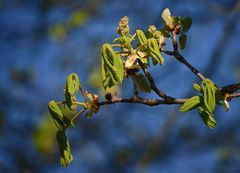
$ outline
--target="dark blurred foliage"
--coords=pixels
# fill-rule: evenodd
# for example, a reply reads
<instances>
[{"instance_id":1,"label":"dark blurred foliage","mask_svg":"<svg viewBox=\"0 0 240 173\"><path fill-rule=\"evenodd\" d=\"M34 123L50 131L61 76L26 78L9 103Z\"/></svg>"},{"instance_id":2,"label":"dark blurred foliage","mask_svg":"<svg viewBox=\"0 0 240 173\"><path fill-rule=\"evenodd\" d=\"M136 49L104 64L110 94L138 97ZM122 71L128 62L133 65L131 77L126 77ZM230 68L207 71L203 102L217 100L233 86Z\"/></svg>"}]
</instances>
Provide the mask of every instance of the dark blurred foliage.
<instances>
[{"instance_id":1,"label":"dark blurred foliage","mask_svg":"<svg viewBox=\"0 0 240 173\"><path fill-rule=\"evenodd\" d=\"M178 106L168 106L148 107L140 105L117 104L103 107L98 114L89 119L80 117L75 128L68 131L74 157L72 164L66 169L60 167L58 150L55 137L56 130L47 112L47 102L52 99L59 100L63 98L63 89L67 75L71 72L78 72L83 87L93 92L98 92L97 88L92 85L97 77L93 73L99 65L100 56L99 49L104 42L111 42L116 35L115 30L120 18L125 15L129 16L132 31L138 28L146 29L149 23L161 27L161 13L164 8L169 7L174 15L190 16L193 20L193 25L188 35L187 49L182 52L190 62L217 83L222 86L227 84L239 82L240 60L239 42L240 38L240 2L235 0L191 0L160 1L132 0L128 1L90 0L34 0L22 0L8 1L0 1L0 54L1 58L0 71L0 172L10 173L15 172L79 172L83 173L132 172L140 173L151 172L240 172L240 143L239 126L240 118L239 99L232 101L228 114L221 109L216 112L218 124L217 128L213 130L208 129L201 121L195 111L185 114L178 113ZM171 95L177 97L186 97L193 94L191 83L199 81L181 64L166 56L166 64L162 67L154 67L151 71L158 82L158 86ZM124 97L132 94L131 81L125 80L121 92ZM157 97L152 92L149 97Z\"/></svg>"}]
</instances>

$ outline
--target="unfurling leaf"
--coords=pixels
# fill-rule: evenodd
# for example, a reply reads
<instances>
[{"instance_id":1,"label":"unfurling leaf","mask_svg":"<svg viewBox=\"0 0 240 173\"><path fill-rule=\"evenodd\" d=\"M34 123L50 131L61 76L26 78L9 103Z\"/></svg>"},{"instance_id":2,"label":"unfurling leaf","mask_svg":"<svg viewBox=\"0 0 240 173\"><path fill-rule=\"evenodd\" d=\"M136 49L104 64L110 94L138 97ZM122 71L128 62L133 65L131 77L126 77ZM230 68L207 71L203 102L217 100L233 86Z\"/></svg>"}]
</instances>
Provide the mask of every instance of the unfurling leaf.
<instances>
[{"instance_id":1,"label":"unfurling leaf","mask_svg":"<svg viewBox=\"0 0 240 173\"><path fill-rule=\"evenodd\" d=\"M203 93L204 100L204 104L206 108L209 112L213 112L215 109L216 104L216 100L215 96L217 88L216 88L214 83L209 79L204 79L202 83Z\"/></svg>"},{"instance_id":2,"label":"unfurling leaf","mask_svg":"<svg viewBox=\"0 0 240 173\"><path fill-rule=\"evenodd\" d=\"M137 87L140 91L147 92L151 92L151 89L149 85L146 80L146 79L143 74L135 74L137 75L133 76L134 83L138 86Z\"/></svg>"},{"instance_id":3,"label":"unfurling leaf","mask_svg":"<svg viewBox=\"0 0 240 173\"><path fill-rule=\"evenodd\" d=\"M69 73L66 83L66 89L68 93L69 91L69 94L73 95L77 93L79 89L80 85L80 82L77 74L75 73L71 73L70 75Z\"/></svg>"},{"instance_id":4,"label":"unfurling leaf","mask_svg":"<svg viewBox=\"0 0 240 173\"><path fill-rule=\"evenodd\" d=\"M141 30L136 30L136 35L140 44L141 45L145 45L147 43L147 39L143 31Z\"/></svg>"},{"instance_id":5,"label":"unfurling leaf","mask_svg":"<svg viewBox=\"0 0 240 173\"><path fill-rule=\"evenodd\" d=\"M160 52L158 43L156 39L154 38L150 38L149 40L148 38L147 45L148 49L151 56L153 60L154 64L158 63L162 65L164 62L164 61L163 57L162 57Z\"/></svg>"},{"instance_id":6,"label":"unfurling leaf","mask_svg":"<svg viewBox=\"0 0 240 173\"><path fill-rule=\"evenodd\" d=\"M193 83L193 87L196 91L201 92L201 86L196 83Z\"/></svg>"},{"instance_id":7,"label":"unfurling leaf","mask_svg":"<svg viewBox=\"0 0 240 173\"><path fill-rule=\"evenodd\" d=\"M67 137L63 131L58 131L56 135L57 141L59 146L60 154L60 162L62 166L67 167L73 159L73 157L71 153L71 150L69 142Z\"/></svg>"},{"instance_id":8,"label":"unfurling leaf","mask_svg":"<svg viewBox=\"0 0 240 173\"><path fill-rule=\"evenodd\" d=\"M185 18L182 22L182 30L181 28L182 33L186 33L190 28L192 24L192 19L189 17Z\"/></svg>"},{"instance_id":9,"label":"unfurling leaf","mask_svg":"<svg viewBox=\"0 0 240 173\"><path fill-rule=\"evenodd\" d=\"M163 11L162 16L162 18L164 21L167 27L171 29L173 28L173 20L169 9L167 8Z\"/></svg>"},{"instance_id":10,"label":"unfurling leaf","mask_svg":"<svg viewBox=\"0 0 240 173\"><path fill-rule=\"evenodd\" d=\"M58 106L55 101L54 102L53 100L48 103L48 108L52 118L55 124L60 131L65 131L65 130L71 123L71 121L65 116L64 116L62 112Z\"/></svg>"},{"instance_id":11,"label":"unfurling leaf","mask_svg":"<svg viewBox=\"0 0 240 173\"><path fill-rule=\"evenodd\" d=\"M186 112L199 106L199 105L201 101L201 97L199 96L194 96L189 99L181 106L180 111L181 112Z\"/></svg>"},{"instance_id":12,"label":"unfurling leaf","mask_svg":"<svg viewBox=\"0 0 240 173\"><path fill-rule=\"evenodd\" d=\"M182 35L180 35L179 40L180 49L185 49L187 40L187 36L184 34Z\"/></svg>"},{"instance_id":13,"label":"unfurling leaf","mask_svg":"<svg viewBox=\"0 0 240 173\"><path fill-rule=\"evenodd\" d=\"M106 44L103 45L101 51L102 55L101 66L101 71L102 75L103 85L105 89L108 87L110 88L115 85L121 83L124 77L124 69L122 60L119 54L116 54L113 49L111 45L106 43Z\"/></svg>"},{"instance_id":14,"label":"unfurling leaf","mask_svg":"<svg viewBox=\"0 0 240 173\"><path fill-rule=\"evenodd\" d=\"M71 111L75 111L76 109L76 105L74 105L74 101L76 101L76 95L79 90L81 87L81 86L78 75L76 73L72 73L68 75L67 79L64 93L65 95L65 100L68 107Z\"/></svg>"},{"instance_id":15,"label":"unfurling leaf","mask_svg":"<svg viewBox=\"0 0 240 173\"><path fill-rule=\"evenodd\" d=\"M214 116L213 114L206 109L202 108L204 107L199 107L199 114L205 124L210 128L215 128L216 126L216 122L213 116Z\"/></svg>"}]
</instances>

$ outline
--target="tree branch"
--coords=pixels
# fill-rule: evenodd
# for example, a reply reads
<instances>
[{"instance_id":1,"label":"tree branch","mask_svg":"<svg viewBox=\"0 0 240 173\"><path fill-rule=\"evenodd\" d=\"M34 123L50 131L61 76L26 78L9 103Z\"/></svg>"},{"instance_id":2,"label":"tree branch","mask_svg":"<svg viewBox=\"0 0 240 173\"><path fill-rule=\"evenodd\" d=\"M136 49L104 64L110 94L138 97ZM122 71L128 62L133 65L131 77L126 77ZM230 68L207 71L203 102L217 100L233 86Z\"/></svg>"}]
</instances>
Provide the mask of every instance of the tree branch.
<instances>
[{"instance_id":1,"label":"tree branch","mask_svg":"<svg viewBox=\"0 0 240 173\"><path fill-rule=\"evenodd\" d=\"M187 61L178 51L174 51L173 54L174 57L179 61L188 67L192 72L193 73L201 80L204 80L205 78L205 76L201 73Z\"/></svg>"},{"instance_id":2,"label":"tree branch","mask_svg":"<svg viewBox=\"0 0 240 173\"><path fill-rule=\"evenodd\" d=\"M240 93L233 93L235 94L231 94L227 97L231 99L233 98L237 98L240 97Z\"/></svg>"},{"instance_id":3,"label":"tree branch","mask_svg":"<svg viewBox=\"0 0 240 173\"><path fill-rule=\"evenodd\" d=\"M194 67L179 53L178 48L178 43L176 37L176 31L173 31L172 34L172 42L174 50L172 52L170 51L162 51L165 53L169 55L171 55L175 57L178 61L182 63L189 68L192 72L193 73L201 80L204 80L205 78L203 74L198 71L200 70L198 70Z\"/></svg>"},{"instance_id":4,"label":"tree branch","mask_svg":"<svg viewBox=\"0 0 240 173\"><path fill-rule=\"evenodd\" d=\"M240 89L240 83L236 83L238 84L234 84L228 85L224 87L220 88L220 90L224 91L230 94L231 94L235 92Z\"/></svg>"},{"instance_id":5,"label":"tree branch","mask_svg":"<svg viewBox=\"0 0 240 173\"><path fill-rule=\"evenodd\" d=\"M109 105L109 104L120 103L135 103L142 104L150 106L154 106L162 104L170 105L173 104L182 104L186 102L187 100L188 99L183 99L181 98L169 100L152 99L147 99L139 97L132 97L128 99L124 98L123 98L116 97L111 100L103 101L98 103L98 106Z\"/></svg>"},{"instance_id":6,"label":"tree branch","mask_svg":"<svg viewBox=\"0 0 240 173\"><path fill-rule=\"evenodd\" d=\"M164 99L165 101L170 102L173 100L175 99L165 94L164 92L157 88L157 86L156 86L154 81L151 75L147 70L144 65L141 61L140 59L137 59L138 64L140 65L142 69L150 84L150 88L160 97Z\"/></svg>"}]
</instances>

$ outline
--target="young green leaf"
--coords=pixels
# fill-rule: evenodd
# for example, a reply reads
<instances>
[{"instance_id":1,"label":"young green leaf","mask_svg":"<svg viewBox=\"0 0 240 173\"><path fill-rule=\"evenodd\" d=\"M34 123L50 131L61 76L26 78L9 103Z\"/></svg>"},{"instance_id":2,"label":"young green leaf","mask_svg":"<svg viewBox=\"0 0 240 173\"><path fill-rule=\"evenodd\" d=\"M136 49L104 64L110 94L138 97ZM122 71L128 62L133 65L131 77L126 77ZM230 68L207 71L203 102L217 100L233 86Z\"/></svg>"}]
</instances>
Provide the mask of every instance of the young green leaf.
<instances>
[{"instance_id":1,"label":"young green leaf","mask_svg":"<svg viewBox=\"0 0 240 173\"><path fill-rule=\"evenodd\" d=\"M71 121L65 116L64 116L62 112L58 106L55 101L51 100L48 104L48 108L52 118L55 124L59 130L64 131L71 123Z\"/></svg>"},{"instance_id":2,"label":"young green leaf","mask_svg":"<svg viewBox=\"0 0 240 173\"><path fill-rule=\"evenodd\" d=\"M141 45L145 45L147 43L147 39L143 31L141 30L136 30L136 35L140 44Z\"/></svg>"},{"instance_id":3,"label":"young green leaf","mask_svg":"<svg viewBox=\"0 0 240 173\"><path fill-rule=\"evenodd\" d=\"M154 38L150 38L149 40L148 38L147 44L149 52L153 60L154 64L157 62L158 63L162 65L164 62L164 61L163 57L162 57L160 52L158 43L156 39Z\"/></svg>"},{"instance_id":4,"label":"young green leaf","mask_svg":"<svg viewBox=\"0 0 240 173\"><path fill-rule=\"evenodd\" d=\"M192 24L192 19L189 17L185 18L182 22L182 30L181 28L182 33L186 33L190 28Z\"/></svg>"},{"instance_id":5,"label":"young green leaf","mask_svg":"<svg viewBox=\"0 0 240 173\"><path fill-rule=\"evenodd\" d=\"M73 157L71 153L71 150L69 142L67 137L63 131L58 131L56 135L57 141L59 146L60 154L60 162L62 166L67 167L73 159Z\"/></svg>"},{"instance_id":6,"label":"young green leaf","mask_svg":"<svg viewBox=\"0 0 240 173\"><path fill-rule=\"evenodd\" d=\"M193 83L193 87L196 91L201 92L201 86L196 83Z\"/></svg>"},{"instance_id":7,"label":"young green leaf","mask_svg":"<svg viewBox=\"0 0 240 173\"><path fill-rule=\"evenodd\" d=\"M216 122L214 118L213 119L213 114L206 109L202 108L204 107L199 107L199 114L205 124L210 128L215 128L216 126Z\"/></svg>"},{"instance_id":8,"label":"young green leaf","mask_svg":"<svg viewBox=\"0 0 240 173\"><path fill-rule=\"evenodd\" d=\"M187 40L187 36L184 34L182 35L180 35L179 40L180 49L185 49Z\"/></svg>"},{"instance_id":9,"label":"young green leaf","mask_svg":"<svg viewBox=\"0 0 240 173\"><path fill-rule=\"evenodd\" d=\"M209 112L213 112L215 110L216 102L215 93L216 95L216 89L217 89L214 84L210 79L205 79L202 83L203 92L204 102L206 108Z\"/></svg>"},{"instance_id":10,"label":"young green leaf","mask_svg":"<svg viewBox=\"0 0 240 173\"><path fill-rule=\"evenodd\" d=\"M119 79L118 83L119 83L123 80L124 76L124 69L123 62L119 54L115 54L115 58L113 60L114 67L115 67L118 73L118 77Z\"/></svg>"},{"instance_id":11,"label":"young green leaf","mask_svg":"<svg viewBox=\"0 0 240 173\"><path fill-rule=\"evenodd\" d=\"M182 112L186 112L199 106L199 105L201 101L201 97L199 96L194 96L192 97L185 102L181 107L179 111Z\"/></svg>"},{"instance_id":12,"label":"young green leaf","mask_svg":"<svg viewBox=\"0 0 240 173\"><path fill-rule=\"evenodd\" d=\"M151 92L151 89L148 83L147 82L147 81L143 74L135 74L137 75L133 76L133 79L135 83L137 86L137 87L140 91L147 92Z\"/></svg>"},{"instance_id":13,"label":"young green leaf","mask_svg":"<svg viewBox=\"0 0 240 173\"><path fill-rule=\"evenodd\" d=\"M167 27L169 27L171 30L173 27L173 20L169 9L167 8L163 11L162 16L162 18L164 21Z\"/></svg>"},{"instance_id":14,"label":"young green leaf","mask_svg":"<svg viewBox=\"0 0 240 173\"><path fill-rule=\"evenodd\" d=\"M110 88L115 85L120 83L123 80L124 76L124 69L122 60L120 56L115 53L111 45L109 44L104 44L102 47L101 51L102 55L101 66L101 71L103 79L103 85L105 89L108 87Z\"/></svg>"},{"instance_id":15,"label":"young green leaf","mask_svg":"<svg viewBox=\"0 0 240 173\"><path fill-rule=\"evenodd\" d=\"M68 108L73 112L75 112L77 107L77 106L74 102L77 100L76 95L69 95L71 94L65 91L64 95L65 97L65 102Z\"/></svg>"},{"instance_id":16,"label":"young green leaf","mask_svg":"<svg viewBox=\"0 0 240 173\"><path fill-rule=\"evenodd\" d=\"M70 75L69 73L66 84L66 88L67 92L69 92L70 95L73 95L77 93L79 89L80 85L80 82L77 74L75 73L71 73Z\"/></svg>"}]
</instances>

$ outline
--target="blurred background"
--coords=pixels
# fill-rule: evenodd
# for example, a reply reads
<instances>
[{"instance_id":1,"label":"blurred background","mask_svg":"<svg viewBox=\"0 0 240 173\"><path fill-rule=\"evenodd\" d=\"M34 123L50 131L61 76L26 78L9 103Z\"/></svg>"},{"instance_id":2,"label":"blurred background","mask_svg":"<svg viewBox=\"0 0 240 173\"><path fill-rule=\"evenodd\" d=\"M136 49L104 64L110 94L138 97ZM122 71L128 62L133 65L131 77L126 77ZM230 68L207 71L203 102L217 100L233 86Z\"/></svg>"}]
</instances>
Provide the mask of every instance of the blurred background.
<instances>
[{"instance_id":1,"label":"blurred background","mask_svg":"<svg viewBox=\"0 0 240 173\"><path fill-rule=\"evenodd\" d=\"M117 37L115 30L121 17L128 15L130 22L130 28L133 32L136 28L147 29L149 24L155 24L159 29L162 25L161 14L164 8L168 7L173 15L190 16L193 20L193 24L188 34L187 48L181 52L187 59L191 63L220 86L240 82L240 0L176 0L172 1L162 0L131 0L127 1L119 0L112 1L108 0L17 0L13 1L1 0L0 5L0 111L0 172L7 173L29 173L33 172L48 173L80 172L85 173L135 173L184 172L188 173L240 172L240 114L239 99L233 100L230 104L230 110L226 113L221 106L216 111L217 128L212 130L205 126L196 111L192 111L186 114L178 113L178 105L149 107L141 105L117 104L102 107L98 113L88 120L83 115L78 119L76 127L67 131L72 149L74 160L66 169L61 167L59 163L59 152L55 137L56 129L47 110L47 104L49 100L63 100L63 90L68 73L75 72L79 75L83 87L89 91L101 94L97 88L99 76L100 46L106 42L110 42ZM171 57L165 56L165 64L161 67L156 65L151 71L159 87L170 95L176 97L188 97L195 94L191 84L199 81L188 69ZM125 97L129 97L133 94L131 81L127 79L123 83L121 94ZM157 98L153 92L149 95L141 94L141 96Z\"/></svg>"}]
</instances>

